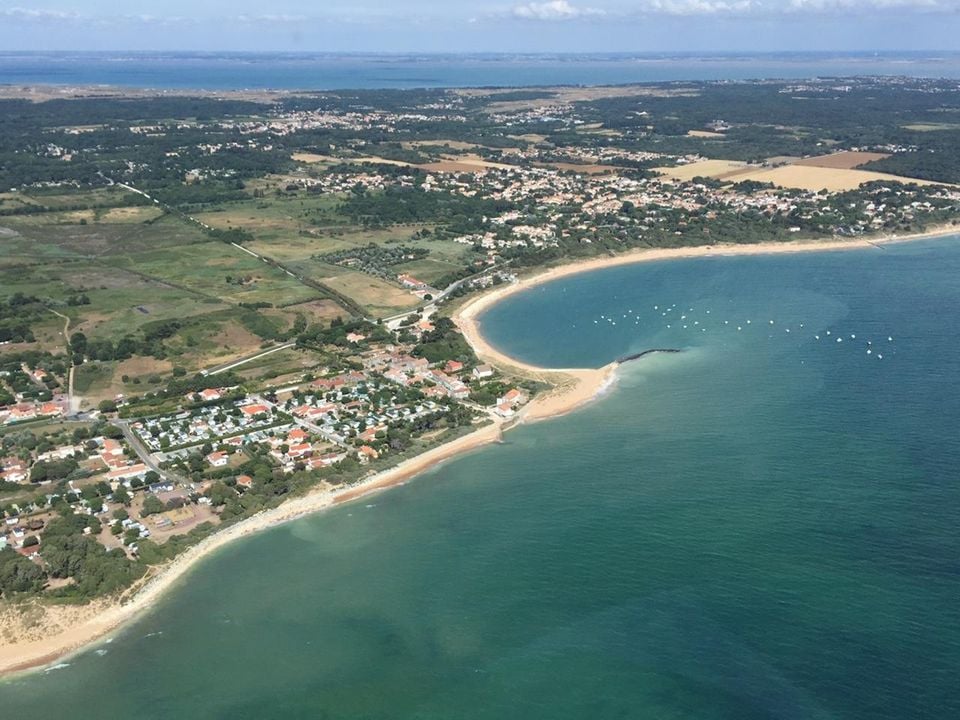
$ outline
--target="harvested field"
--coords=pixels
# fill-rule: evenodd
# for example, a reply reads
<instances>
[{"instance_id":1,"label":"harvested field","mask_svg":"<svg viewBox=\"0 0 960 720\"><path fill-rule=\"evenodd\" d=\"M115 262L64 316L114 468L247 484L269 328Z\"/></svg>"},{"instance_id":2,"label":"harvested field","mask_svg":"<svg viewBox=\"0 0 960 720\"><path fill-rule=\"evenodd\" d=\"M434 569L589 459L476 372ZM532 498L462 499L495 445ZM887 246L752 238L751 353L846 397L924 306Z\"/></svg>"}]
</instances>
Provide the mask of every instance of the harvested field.
<instances>
[{"instance_id":1,"label":"harvested field","mask_svg":"<svg viewBox=\"0 0 960 720\"><path fill-rule=\"evenodd\" d=\"M768 167L772 167L789 164L793 164L802 158L795 156L781 155L783 156L774 156L765 159L763 164Z\"/></svg>"},{"instance_id":2,"label":"harvested field","mask_svg":"<svg viewBox=\"0 0 960 720\"><path fill-rule=\"evenodd\" d=\"M454 159L450 159L438 162L414 166L427 171L438 172L456 173L463 172L478 172L490 169L514 169L511 165L487 161L475 156L465 156Z\"/></svg>"},{"instance_id":3,"label":"harvested field","mask_svg":"<svg viewBox=\"0 0 960 720\"><path fill-rule=\"evenodd\" d=\"M722 133L702 130L689 130L686 135L690 137L705 138L722 138L726 136Z\"/></svg>"},{"instance_id":4,"label":"harvested field","mask_svg":"<svg viewBox=\"0 0 960 720\"><path fill-rule=\"evenodd\" d=\"M331 157L307 152L300 153L294 153L291 158L296 162L309 163L334 162L337 160Z\"/></svg>"},{"instance_id":5,"label":"harvested field","mask_svg":"<svg viewBox=\"0 0 960 720\"><path fill-rule=\"evenodd\" d=\"M948 123L915 123L901 126L905 129L916 132L929 132L955 130L960 129L960 124Z\"/></svg>"},{"instance_id":6,"label":"harvested field","mask_svg":"<svg viewBox=\"0 0 960 720\"><path fill-rule=\"evenodd\" d=\"M842 151L835 153L796 160L793 164L799 166L805 166L836 169L853 169L870 162L885 159L891 155L884 153L861 152Z\"/></svg>"},{"instance_id":7,"label":"harvested field","mask_svg":"<svg viewBox=\"0 0 960 720\"><path fill-rule=\"evenodd\" d=\"M444 139L436 140L425 140L407 141L401 142L401 147L408 150L423 148L423 147L430 148L438 147L443 148L448 148L452 150L472 150L482 146L478 144L470 142Z\"/></svg>"},{"instance_id":8,"label":"harvested field","mask_svg":"<svg viewBox=\"0 0 960 720\"><path fill-rule=\"evenodd\" d=\"M487 161L476 155L452 156L448 159L432 163L418 164L382 158L375 156L343 158L335 158L328 156L312 155L312 160L302 160L306 162L339 162L373 164L383 164L404 167L412 167L433 172L446 172L450 173L475 172L491 169L509 169L514 166Z\"/></svg>"},{"instance_id":9,"label":"harvested field","mask_svg":"<svg viewBox=\"0 0 960 720\"><path fill-rule=\"evenodd\" d=\"M328 163L332 164L345 163L361 163L382 164L408 167L411 163L372 156L360 157L338 157L308 153L298 153L291 156L295 161L307 163Z\"/></svg>"},{"instance_id":10,"label":"harvested field","mask_svg":"<svg viewBox=\"0 0 960 720\"><path fill-rule=\"evenodd\" d=\"M549 163L538 164L539 166L552 168L561 171L567 171L589 175L594 175L605 174L615 172L618 168L610 165L594 164L583 164L559 162Z\"/></svg>"},{"instance_id":11,"label":"harvested field","mask_svg":"<svg viewBox=\"0 0 960 720\"><path fill-rule=\"evenodd\" d=\"M644 96L649 97L696 97L699 93L688 88L676 89L648 86L617 86L569 87L531 87L523 89L531 93L542 92L544 96L519 100L496 100L497 95L515 93L516 89L460 89L454 92L469 97L487 97L490 101L486 108L486 112L513 112L534 109L545 106L620 97Z\"/></svg>"},{"instance_id":12,"label":"harvested field","mask_svg":"<svg viewBox=\"0 0 960 720\"><path fill-rule=\"evenodd\" d=\"M527 134L515 135L507 135L508 138L518 140L529 143L535 144L544 143L547 139L547 135L528 133Z\"/></svg>"},{"instance_id":13,"label":"harvested field","mask_svg":"<svg viewBox=\"0 0 960 720\"><path fill-rule=\"evenodd\" d=\"M760 182L768 182L780 187L800 189L815 192L822 190L834 192L855 189L864 183L874 181L913 183L924 185L934 185L935 183L888 174L851 169L840 169L798 165L794 164L771 169L758 168L739 173L726 179L737 182L748 180Z\"/></svg>"},{"instance_id":14,"label":"harvested field","mask_svg":"<svg viewBox=\"0 0 960 720\"><path fill-rule=\"evenodd\" d=\"M653 169L671 179L681 181L688 181L696 177L706 177L722 179L758 168L741 161L715 160L705 160L674 167L662 167Z\"/></svg>"}]
</instances>

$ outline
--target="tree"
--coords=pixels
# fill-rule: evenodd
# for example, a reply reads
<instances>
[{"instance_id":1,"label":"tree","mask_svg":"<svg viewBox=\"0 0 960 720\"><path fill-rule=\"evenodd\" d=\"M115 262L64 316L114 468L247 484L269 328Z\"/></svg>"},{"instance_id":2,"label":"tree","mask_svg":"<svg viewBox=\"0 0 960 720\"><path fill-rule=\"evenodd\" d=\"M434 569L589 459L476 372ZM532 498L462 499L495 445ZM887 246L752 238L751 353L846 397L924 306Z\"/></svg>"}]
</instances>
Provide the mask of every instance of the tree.
<instances>
[{"instance_id":1,"label":"tree","mask_svg":"<svg viewBox=\"0 0 960 720\"><path fill-rule=\"evenodd\" d=\"M98 404L98 408L100 412L107 413L112 413L117 411L117 406L115 402L111 400L103 400Z\"/></svg>"},{"instance_id":2,"label":"tree","mask_svg":"<svg viewBox=\"0 0 960 720\"><path fill-rule=\"evenodd\" d=\"M35 564L8 547L0 551L0 592L6 597L12 593L37 592L43 588L47 575Z\"/></svg>"},{"instance_id":3,"label":"tree","mask_svg":"<svg viewBox=\"0 0 960 720\"><path fill-rule=\"evenodd\" d=\"M126 507L130 505L131 501L131 497L125 488L121 486L116 489L112 494L112 499L116 502Z\"/></svg>"},{"instance_id":4,"label":"tree","mask_svg":"<svg viewBox=\"0 0 960 720\"><path fill-rule=\"evenodd\" d=\"M162 512L166 509L164 505L155 495L147 495L144 500L141 512L141 517L146 517L150 515Z\"/></svg>"},{"instance_id":5,"label":"tree","mask_svg":"<svg viewBox=\"0 0 960 720\"><path fill-rule=\"evenodd\" d=\"M103 430L103 436L112 439L120 439L123 437L123 433L121 429L114 425L106 425Z\"/></svg>"}]
</instances>

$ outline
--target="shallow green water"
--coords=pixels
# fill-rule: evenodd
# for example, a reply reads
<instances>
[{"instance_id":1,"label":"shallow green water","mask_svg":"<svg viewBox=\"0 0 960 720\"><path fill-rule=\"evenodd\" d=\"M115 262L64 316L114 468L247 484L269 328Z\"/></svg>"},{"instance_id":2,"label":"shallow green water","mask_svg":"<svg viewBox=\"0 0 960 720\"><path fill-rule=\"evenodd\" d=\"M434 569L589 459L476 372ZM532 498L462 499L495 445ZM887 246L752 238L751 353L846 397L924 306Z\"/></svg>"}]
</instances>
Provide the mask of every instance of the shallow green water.
<instances>
[{"instance_id":1,"label":"shallow green water","mask_svg":"<svg viewBox=\"0 0 960 720\"><path fill-rule=\"evenodd\" d=\"M651 356L623 368L616 386L599 401L572 415L512 431L505 442L449 463L403 488L239 542L209 560L151 613L99 649L71 659L68 666L0 684L0 706L11 716L90 718L903 718L960 716L960 476L960 340L960 241L948 240L860 252L670 262L618 268L574 277L515 296L483 316L483 329L495 344L525 360L557 366L596 366L649 347L684 348L683 354Z\"/></svg>"}]
</instances>

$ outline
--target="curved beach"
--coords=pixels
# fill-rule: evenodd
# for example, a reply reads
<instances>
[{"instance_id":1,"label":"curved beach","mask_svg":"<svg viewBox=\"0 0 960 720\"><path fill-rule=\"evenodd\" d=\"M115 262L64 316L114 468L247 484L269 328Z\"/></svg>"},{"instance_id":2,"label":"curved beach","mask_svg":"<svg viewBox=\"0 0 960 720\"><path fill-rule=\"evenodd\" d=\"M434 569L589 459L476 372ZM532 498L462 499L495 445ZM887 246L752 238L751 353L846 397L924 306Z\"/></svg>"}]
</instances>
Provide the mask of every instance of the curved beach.
<instances>
[{"instance_id":1,"label":"curved beach","mask_svg":"<svg viewBox=\"0 0 960 720\"><path fill-rule=\"evenodd\" d=\"M139 615L188 574L198 562L234 540L277 525L405 482L414 476L450 458L499 439L502 432L520 421L537 420L569 412L596 396L615 379L615 362L598 369L546 369L519 362L490 345L481 334L478 318L489 307L514 293L568 275L616 265L682 258L734 255L754 255L833 250L863 249L876 246L880 242L896 242L956 233L955 227L912 236L890 237L875 241L859 240L760 244L756 245L641 250L618 256L598 258L554 268L477 297L461 307L453 317L479 357L506 370L550 384L554 387L533 400L514 421L497 421L344 489L314 491L214 534L164 566L153 569L147 578L118 598L104 599L82 606L56 606L36 602L23 606L5 606L0 612L0 621L4 630L0 646L0 674L43 666L106 636Z\"/></svg>"}]
</instances>

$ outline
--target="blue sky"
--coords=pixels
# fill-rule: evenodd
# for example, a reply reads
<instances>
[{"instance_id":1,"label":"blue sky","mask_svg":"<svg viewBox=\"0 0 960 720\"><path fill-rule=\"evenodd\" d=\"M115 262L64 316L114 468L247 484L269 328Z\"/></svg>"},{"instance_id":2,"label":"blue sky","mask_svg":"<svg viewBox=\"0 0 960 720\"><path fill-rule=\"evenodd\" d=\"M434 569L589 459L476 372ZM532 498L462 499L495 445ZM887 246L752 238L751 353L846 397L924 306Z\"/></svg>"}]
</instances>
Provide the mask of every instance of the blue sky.
<instances>
[{"instance_id":1,"label":"blue sky","mask_svg":"<svg viewBox=\"0 0 960 720\"><path fill-rule=\"evenodd\" d=\"M392 2L373 0L165 0L20 0L20 5L0 2L0 48L7 50L244 50L427 52L515 52L867 50L960 50L960 0L520 0L503 2L478 0L396 0Z\"/></svg>"}]
</instances>

